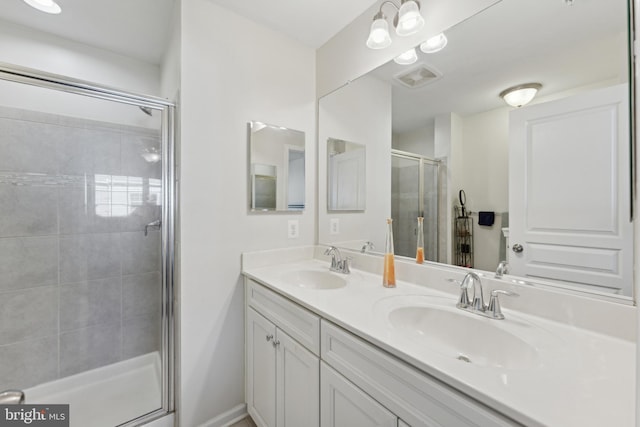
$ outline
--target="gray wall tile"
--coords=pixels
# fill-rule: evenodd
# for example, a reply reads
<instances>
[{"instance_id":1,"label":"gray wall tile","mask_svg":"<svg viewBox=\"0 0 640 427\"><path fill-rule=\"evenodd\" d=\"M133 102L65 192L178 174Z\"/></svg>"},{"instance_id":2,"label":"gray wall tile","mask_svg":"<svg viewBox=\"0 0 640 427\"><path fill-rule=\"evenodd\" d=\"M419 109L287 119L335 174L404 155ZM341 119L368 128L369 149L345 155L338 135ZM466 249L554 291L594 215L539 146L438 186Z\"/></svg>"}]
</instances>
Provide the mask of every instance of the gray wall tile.
<instances>
[{"instance_id":1,"label":"gray wall tile","mask_svg":"<svg viewBox=\"0 0 640 427\"><path fill-rule=\"evenodd\" d=\"M24 341L9 345L0 346L0 386L0 390L13 389L24 389L53 380L58 377L58 335L28 341Z\"/></svg>"},{"instance_id":2,"label":"gray wall tile","mask_svg":"<svg viewBox=\"0 0 640 427\"><path fill-rule=\"evenodd\" d=\"M68 130L63 140L59 142L57 149L57 159L59 166L59 172L65 174L94 174L119 175L121 171L120 158L120 133L113 131L73 128L67 128Z\"/></svg>"},{"instance_id":3,"label":"gray wall tile","mask_svg":"<svg viewBox=\"0 0 640 427\"><path fill-rule=\"evenodd\" d=\"M58 281L58 239L55 235L51 237L14 238L0 238L0 291L14 290L38 286L55 285Z\"/></svg>"},{"instance_id":4,"label":"gray wall tile","mask_svg":"<svg viewBox=\"0 0 640 427\"><path fill-rule=\"evenodd\" d=\"M0 237L15 237L56 234L58 230L57 211L57 190L51 187L19 186L0 184L0 222Z\"/></svg>"},{"instance_id":5,"label":"gray wall tile","mask_svg":"<svg viewBox=\"0 0 640 427\"><path fill-rule=\"evenodd\" d=\"M59 126L11 119L0 119L0 165L0 170L7 171L55 174L57 170L56 157L56 145L64 136L64 129Z\"/></svg>"},{"instance_id":6,"label":"gray wall tile","mask_svg":"<svg viewBox=\"0 0 640 427\"><path fill-rule=\"evenodd\" d=\"M146 237L143 232L123 232L122 235L123 274L127 275L150 272L159 271L161 267L161 240L160 231L150 231Z\"/></svg>"},{"instance_id":7,"label":"gray wall tile","mask_svg":"<svg viewBox=\"0 0 640 427\"><path fill-rule=\"evenodd\" d=\"M110 364L119 361L121 357L121 322L113 324L95 326L69 332L62 333L60 336L60 376L63 377Z\"/></svg>"},{"instance_id":8,"label":"gray wall tile","mask_svg":"<svg viewBox=\"0 0 640 427\"><path fill-rule=\"evenodd\" d=\"M126 359L155 351L160 351L161 345L161 317L159 313L155 313L146 315L134 317L123 321L123 359Z\"/></svg>"},{"instance_id":9,"label":"gray wall tile","mask_svg":"<svg viewBox=\"0 0 640 427\"><path fill-rule=\"evenodd\" d=\"M60 282L65 283L72 283L81 281L119 276L121 272L121 265L120 261L121 251L120 234L116 233L108 234L89 234L65 236L60 237Z\"/></svg>"},{"instance_id":10,"label":"gray wall tile","mask_svg":"<svg viewBox=\"0 0 640 427\"><path fill-rule=\"evenodd\" d=\"M58 333L58 287L47 287L1 293L0 301L0 345L52 335Z\"/></svg>"},{"instance_id":11,"label":"gray wall tile","mask_svg":"<svg viewBox=\"0 0 640 427\"><path fill-rule=\"evenodd\" d=\"M119 322L122 312L121 306L122 302L122 280L119 276L114 278L95 280L71 284L60 285L60 331L67 331L96 325Z\"/></svg>"},{"instance_id":12,"label":"gray wall tile","mask_svg":"<svg viewBox=\"0 0 640 427\"><path fill-rule=\"evenodd\" d=\"M160 313L162 293L162 282L160 272L147 273L135 275L126 275L122 277L123 299L123 318L125 319L146 314Z\"/></svg>"},{"instance_id":13,"label":"gray wall tile","mask_svg":"<svg viewBox=\"0 0 640 427\"><path fill-rule=\"evenodd\" d=\"M112 216L111 207L111 194L108 189L100 188L92 184L88 184L83 187L67 187L59 189L59 205L58 209L60 221L59 225L61 234L93 233L110 232L119 231L119 219ZM96 194L96 189L102 193Z\"/></svg>"}]
</instances>

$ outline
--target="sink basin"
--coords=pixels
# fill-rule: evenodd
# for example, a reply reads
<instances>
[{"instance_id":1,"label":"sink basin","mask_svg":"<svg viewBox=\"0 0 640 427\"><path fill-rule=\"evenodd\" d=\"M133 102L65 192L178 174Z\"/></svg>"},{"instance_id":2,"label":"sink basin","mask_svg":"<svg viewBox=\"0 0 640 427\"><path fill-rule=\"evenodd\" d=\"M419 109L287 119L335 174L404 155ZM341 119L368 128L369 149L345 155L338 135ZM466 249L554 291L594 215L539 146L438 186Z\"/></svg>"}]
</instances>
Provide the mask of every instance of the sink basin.
<instances>
[{"instance_id":1,"label":"sink basin","mask_svg":"<svg viewBox=\"0 0 640 427\"><path fill-rule=\"evenodd\" d=\"M346 280L342 277L338 276L337 273L332 273L328 271L308 270L299 270L288 272L282 275L282 279L295 285L302 288L317 289L337 289L346 286Z\"/></svg>"},{"instance_id":2,"label":"sink basin","mask_svg":"<svg viewBox=\"0 0 640 427\"><path fill-rule=\"evenodd\" d=\"M508 369L529 369L537 366L541 363L537 347L517 335L517 328L513 331L508 330L506 320L489 319L451 307L436 305L414 305L395 308L388 312L388 320L395 330L418 345L423 346L449 357L475 365ZM527 335L524 331L518 331L522 334Z\"/></svg>"}]
</instances>

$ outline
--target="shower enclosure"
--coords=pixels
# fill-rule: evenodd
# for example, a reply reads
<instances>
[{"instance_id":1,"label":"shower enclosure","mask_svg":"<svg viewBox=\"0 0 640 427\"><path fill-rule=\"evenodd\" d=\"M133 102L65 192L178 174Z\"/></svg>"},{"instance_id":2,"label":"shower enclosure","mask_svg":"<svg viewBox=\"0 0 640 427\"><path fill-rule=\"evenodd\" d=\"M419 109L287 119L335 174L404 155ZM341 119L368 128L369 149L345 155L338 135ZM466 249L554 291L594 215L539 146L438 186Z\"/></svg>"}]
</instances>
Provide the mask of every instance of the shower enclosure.
<instances>
[{"instance_id":1,"label":"shower enclosure","mask_svg":"<svg viewBox=\"0 0 640 427\"><path fill-rule=\"evenodd\" d=\"M394 248L397 255L412 257L416 257L417 235L417 217L424 216L424 260L439 262L439 194L440 190L439 181L439 161L415 154L398 150L392 150L391 208L394 228Z\"/></svg>"},{"instance_id":2,"label":"shower enclosure","mask_svg":"<svg viewBox=\"0 0 640 427\"><path fill-rule=\"evenodd\" d=\"M15 389L24 391L27 404L70 404L71 427L135 426L173 411L174 343L173 312L174 188L173 137L174 104L159 98L136 95L10 65L0 64L0 390Z\"/></svg>"}]
</instances>

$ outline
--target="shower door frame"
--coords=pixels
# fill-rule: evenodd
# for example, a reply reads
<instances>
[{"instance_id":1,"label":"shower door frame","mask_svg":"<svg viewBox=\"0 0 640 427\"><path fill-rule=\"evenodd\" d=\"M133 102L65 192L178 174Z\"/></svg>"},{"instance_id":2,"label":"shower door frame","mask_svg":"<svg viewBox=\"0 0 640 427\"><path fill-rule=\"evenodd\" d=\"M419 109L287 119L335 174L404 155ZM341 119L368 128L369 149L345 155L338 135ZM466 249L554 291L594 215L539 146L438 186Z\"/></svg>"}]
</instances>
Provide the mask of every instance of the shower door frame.
<instances>
[{"instance_id":1,"label":"shower door frame","mask_svg":"<svg viewBox=\"0 0 640 427\"><path fill-rule=\"evenodd\" d=\"M162 236L162 349L162 396L161 409L142 415L119 426L120 427L133 427L167 415L175 410L176 350L174 292L176 190L175 157L175 122L176 106L174 102L158 97L125 91L94 83L7 63L0 62L0 79L80 95L160 110L162 115L161 132L162 156L165 160L162 169L162 179L163 195L161 236Z\"/></svg>"},{"instance_id":2,"label":"shower door frame","mask_svg":"<svg viewBox=\"0 0 640 427\"><path fill-rule=\"evenodd\" d=\"M419 184L418 199L419 215L424 217L424 210L425 206L424 199L424 168L425 164L436 166L436 185L438 196L438 205L436 219L436 229L438 234L436 240L436 250L437 258L434 262L440 262L440 235L441 231L440 196L442 191L440 174L441 160L434 159L418 154L395 149L391 149L391 158L398 158L416 161L418 162L418 178Z\"/></svg>"}]
</instances>

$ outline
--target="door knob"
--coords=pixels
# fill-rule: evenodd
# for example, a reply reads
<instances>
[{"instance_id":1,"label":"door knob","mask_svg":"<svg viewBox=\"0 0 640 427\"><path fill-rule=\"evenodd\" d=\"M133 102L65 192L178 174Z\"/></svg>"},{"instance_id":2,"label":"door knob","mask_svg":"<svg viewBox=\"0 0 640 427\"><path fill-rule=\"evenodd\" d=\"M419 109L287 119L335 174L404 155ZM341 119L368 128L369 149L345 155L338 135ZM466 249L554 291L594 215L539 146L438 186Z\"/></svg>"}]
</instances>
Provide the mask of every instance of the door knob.
<instances>
[{"instance_id":1,"label":"door knob","mask_svg":"<svg viewBox=\"0 0 640 427\"><path fill-rule=\"evenodd\" d=\"M520 244L514 244L512 248L513 252L518 253L524 252L523 251L524 249L522 245Z\"/></svg>"}]
</instances>

